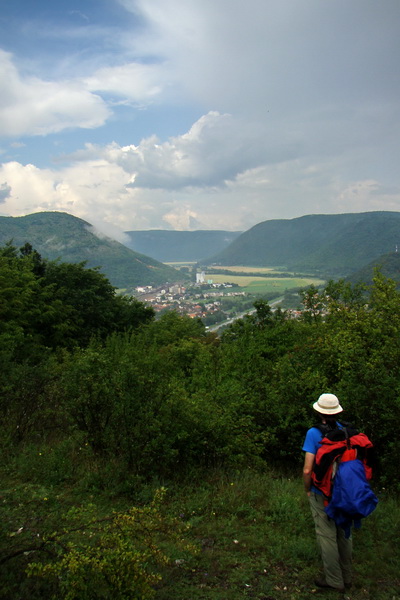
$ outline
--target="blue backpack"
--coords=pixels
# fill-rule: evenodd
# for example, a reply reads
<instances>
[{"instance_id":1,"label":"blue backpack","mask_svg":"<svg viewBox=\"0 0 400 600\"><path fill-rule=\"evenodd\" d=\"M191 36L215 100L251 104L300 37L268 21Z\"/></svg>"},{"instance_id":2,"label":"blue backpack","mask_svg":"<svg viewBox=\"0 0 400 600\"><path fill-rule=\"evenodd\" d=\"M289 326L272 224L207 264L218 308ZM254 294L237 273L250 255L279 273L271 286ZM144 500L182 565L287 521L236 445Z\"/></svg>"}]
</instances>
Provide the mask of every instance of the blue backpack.
<instances>
[{"instance_id":1,"label":"blue backpack","mask_svg":"<svg viewBox=\"0 0 400 600\"><path fill-rule=\"evenodd\" d=\"M326 514L335 521L336 525L342 527L345 531L346 538L350 537L352 524L356 528L361 527L361 519L367 517L376 507L378 500L367 481L364 464L360 459L356 458L352 460L342 461L338 464L336 473L333 482L333 487L332 496L329 503L325 509Z\"/></svg>"}]
</instances>

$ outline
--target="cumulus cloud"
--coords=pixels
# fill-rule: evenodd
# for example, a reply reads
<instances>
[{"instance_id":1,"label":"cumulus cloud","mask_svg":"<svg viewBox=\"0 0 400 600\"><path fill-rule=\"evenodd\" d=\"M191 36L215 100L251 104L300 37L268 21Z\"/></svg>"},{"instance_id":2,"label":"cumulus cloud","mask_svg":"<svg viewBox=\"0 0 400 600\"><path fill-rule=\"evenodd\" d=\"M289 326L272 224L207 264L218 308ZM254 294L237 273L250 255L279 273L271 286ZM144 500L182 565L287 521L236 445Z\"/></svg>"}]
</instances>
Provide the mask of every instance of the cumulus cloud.
<instances>
[{"instance_id":1,"label":"cumulus cloud","mask_svg":"<svg viewBox=\"0 0 400 600\"><path fill-rule=\"evenodd\" d=\"M382 205L387 210L399 211L400 207L400 186L388 188L375 180L362 180L353 182L343 188L337 195L337 207L345 212L347 206L351 206L354 212L382 210Z\"/></svg>"},{"instance_id":2,"label":"cumulus cloud","mask_svg":"<svg viewBox=\"0 0 400 600\"><path fill-rule=\"evenodd\" d=\"M76 82L72 81L46 81L33 77L21 77L14 65L10 54L0 50L0 78L7 83L0 97L0 129L3 136L43 135L60 131L64 129L74 127L93 128L101 126L111 113L101 98L89 92Z\"/></svg>"},{"instance_id":3,"label":"cumulus cloud","mask_svg":"<svg viewBox=\"0 0 400 600\"><path fill-rule=\"evenodd\" d=\"M17 162L8 162L0 166L0 181L7 181L2 185L3 193L2 213L16 216L20 216L39 211L64 211L86 220L98 230L120 241L124 241L123 230L152 227L162 223L162 215L171 211L170 201L162 194L147 194L129 187L130 175L118 165L99 158L71 164L61 169L40 169L31 164L23 165Z\"/></svg>"},{"instance_id":4,"label":"cumulus cloud","mask_svg":"<svg viewBox=\"0 0 400 600\"><path fill-rule=\"evenodd\" d=\"M124 172L120 168L114 165L107 165L99 161L89 161L83 165L77 167L71 166L60 170L40 169L31 164L25 165L15 162L4 163L0 168L0 180L7 180L9 188L9 193L2 206L2 212L9 215L20 216L35 212L48 211L64 211L86 220L107 234L108 217L113 213L113 205L116 205L116 213L125 193L123 188ZM110 220L111 237L117 238L119 228Z\"/></svg>"},{"instance_id":5,"label":"cumulus cloud","mask_svg":"<svg viewBox=\"0 0 400 600\"><path fill-rule=\"evenodd\" d=\"M11 188L7 183L7 182L0 184L0 204L2 203L10 196Z\"/></svg>"},{"instance_id":6,"label":"cumulus cloud","mask_svg":"<svg viewBox=\"0 0 400 600\"><path fill-rule=\"evenodd\" d=\"M133 101L140 104L150 100L160 94L163 86L163 80L162 71L158 65L153 65L141 64L136 62L115 66L106 67L99 69L91 76L84 80L88 90L99 92L107 92L127 101Z\"/></svg>"},{"instance_id":7,"label":"cumulus cloud","mask_svg":"<svg viewBox=\"0 0 400 600\"><path fill-rule=\"evenodd\" d=\"M158 66L132 63L101 68L94 71L92 76L51 81L20 74L13 61L12 55L0 49L0 78L7 83L0 98L0 136L11 137L45 135L75 128L92 129L102 126L112 114L112 104L132 102L137 104L148 103L159 94L162 88L162 77ZM109 94L107 100L101 97L101 93Z\"/></svg>"},{"instance_id":8,"label":"cumulus cloud","mask_svg":"<svg viewBox=\"0 0 400 600\"><path fill-rule=\"evenodd\" d=\"M214 185L169 189L132 186L132 173L117 161L121 148L114 147L114 153L98 148L97 158L93 147L90 155L58 169L40 169L32 165L22 165L16 162L3 164L0 168L0 179L3 183L4 194L2 213L16 216L47 210L64 211L86 220L98 231L124 243L124 231L140 229L210 229L245 230L259 222L272 218L288 218L314 213L358 212L369 210L400 210L400 191L399 187L386 188L376 180L361 179L350 183L332 175L332 166L329 162L313 164L299 159L247 169L239 173L220 187Z\"/></svg>"},{"instance_id":9,"label":"cumulus cloud","mask_svg":"<svg viewBox=\"0 0 400 600\"><path fill-rule=\"evenodd\" d=\"M118 164L130 177L129 186L140 188L176 190L187 187L199 187L220 186L250 166L255 166L264 160L267 152L265 138L261 131L256 132L250 127L228 114L223 115L212 111L202 117L192 125L189 131L180 136L175 136L162 143L156 135L143 139L138 145L120 146L114 143L102 148L87 144L85 149L68 157L77 161L84 161L95 156L100 156L108 162Z\"/></svg>"},{"instance_id":10,"label":"cumulus cloud","mask_svg":"<svg viewBox=\"0 0 400 600\"><path fill-rule=\"evenodd\" d=\"M267 218L290 218L304 214L400 209L397 159L400 135L398 66L400 5L398 0L384 0L384 5L360 0L345 3L286 0L201 0L118 0L133 16L117 28L74 28L63 35L81 43L84 50L65 60L57 80L58 58L50 59L53 77L42 76L36 62L24 62L0 51L0 74L7 83L0 99L0 129L6 136L44 135L70 128L87 129L89 137L47 169L19 162L7 162L0 168L2 211L15 215L42 210L63 210L87 220L98 230L117 238L123 230L157 228L190 229L202 228L243 230ZM129 127L117 120L126 109L130 116ZM158 107L141 120L143 106ZM147 119L145 133L139 133L140 122ZM89 130L103 125L95 139ZM181 107L188 110L183 121L178 113ZM92 37L85 47L86 34Z\"/></svg>"}]
</instances>

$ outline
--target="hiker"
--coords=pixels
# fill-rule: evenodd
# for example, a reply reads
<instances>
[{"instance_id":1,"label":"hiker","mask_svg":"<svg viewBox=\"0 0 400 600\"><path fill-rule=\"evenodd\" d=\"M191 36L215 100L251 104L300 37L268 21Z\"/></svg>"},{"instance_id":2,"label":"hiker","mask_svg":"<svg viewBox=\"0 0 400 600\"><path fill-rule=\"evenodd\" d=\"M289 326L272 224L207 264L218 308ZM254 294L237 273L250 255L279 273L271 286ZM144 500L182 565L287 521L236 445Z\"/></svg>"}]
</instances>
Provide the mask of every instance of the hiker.
<instances>
[{"instance_id":1,"label":"hiker","mask_svg":"<svg viewBox=\"0 0 400 600\"><path fill-rule=\"evenodd\" d=\"M303 474L304 486L309 499L312 515L314 520L317 539L323 564L324 575L316 579L315 583L318 587L337 590L344 593L345 587L351 587L352 577L352 541L351 536L346 538L345 532L342 527L338 527L333 519L329 518L325 511L325 498L322 492L313 485L312 474L316 455L321 441L324 436L324 427L314 426L307 431L302 450L305 451ZM313 405L313 406L326 430L337 428L341 424L336 422L336 418L343 410L335 394L323 393Z\"/></svg>"}]
</instances>

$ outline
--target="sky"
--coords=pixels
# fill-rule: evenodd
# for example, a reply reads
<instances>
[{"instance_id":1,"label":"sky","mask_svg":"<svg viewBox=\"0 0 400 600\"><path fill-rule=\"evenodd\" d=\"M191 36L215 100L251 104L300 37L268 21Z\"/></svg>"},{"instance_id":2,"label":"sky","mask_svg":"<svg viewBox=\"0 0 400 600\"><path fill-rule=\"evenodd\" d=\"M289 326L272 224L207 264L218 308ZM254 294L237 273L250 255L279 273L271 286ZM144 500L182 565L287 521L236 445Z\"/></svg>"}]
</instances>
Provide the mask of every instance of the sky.
<instances>
[{"instance_id":1,"label":"sky","mask_svg":"<svg viewBox=\"0 0 400 600\"><path fill-rule=\"evenodd\" d=\"M188 230L213 229L244 231L264 220L295 218L304 215L400 209L400 0L199 0L2 0L0 15L0 216L21 216L41 211L64 211L89 222L99 230L123 242L125 231L152 229Z\"/></svg>"}]
</instances>

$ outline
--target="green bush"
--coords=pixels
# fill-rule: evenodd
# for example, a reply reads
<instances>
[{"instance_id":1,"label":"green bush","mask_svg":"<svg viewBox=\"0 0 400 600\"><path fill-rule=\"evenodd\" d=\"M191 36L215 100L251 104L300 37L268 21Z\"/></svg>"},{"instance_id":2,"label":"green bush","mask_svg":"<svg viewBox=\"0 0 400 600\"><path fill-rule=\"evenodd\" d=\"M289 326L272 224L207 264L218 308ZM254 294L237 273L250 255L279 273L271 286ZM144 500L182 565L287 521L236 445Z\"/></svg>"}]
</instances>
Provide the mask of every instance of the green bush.
<instances>
[{"instance_id":1,"label":"green bush","mask_svg":"<svg viewBox=\"0 0 400 600\"><path fill-rule=\"evenodd\" d=\"M5 572L3 591L8 597L19 597L15 590L24 591L25 596L33 599L41 597L70 600L96 600L104 598L147 600L153 597L165 571L172 566L177 558L188 557L196 551L195 546L188 542L188 525L173 517L163 515L162 508L165 492L163 488L157 491L152 501L146 506L108 513L87 502L79 506L73 506L64 513L54 512L59 508L60 498L42 487L26 487L22 490L15 490L9 501L7 495L4 501L10 504L8 514L11 519L4 521L5 533L9 540L8 547L3 545L0 565L12 564L15 560L14 580ZM21 499L27 508L31 504L31 515L25 512L23 526L10 532L13 511L15 516L20 513ZM16 494L22 495L17 506ZM24 577L24 571L31 578Z\"/></svg>"},{"instance_id":2,"label":"green bush","mask_svg":"<svg viewBox=\"0 0 400 600\"><path fill-rule=\"evenodd\" d=\"M195 551L194 547L186 542L184 538L187 526L175 519L162 517L159 507L165 491L161 488L149 506L141 508L132 508L128 511L101 518L91 515L95 507L87 506L83 509L72 509L67 516L69 523L66 530L52 534L44 540L53 555L52 560L30 563L27 569L28 576L42 578L50 583L56 591L51 598L62 598L66 600L95 600L112 597L116 600L147 600L155 597L155 588L162 578L161 572L172 562L171 556L179 549L180 555ZM162 540L168 537L168 549Z\"/></svg>"}]
</instances>

